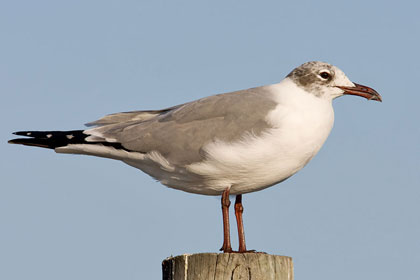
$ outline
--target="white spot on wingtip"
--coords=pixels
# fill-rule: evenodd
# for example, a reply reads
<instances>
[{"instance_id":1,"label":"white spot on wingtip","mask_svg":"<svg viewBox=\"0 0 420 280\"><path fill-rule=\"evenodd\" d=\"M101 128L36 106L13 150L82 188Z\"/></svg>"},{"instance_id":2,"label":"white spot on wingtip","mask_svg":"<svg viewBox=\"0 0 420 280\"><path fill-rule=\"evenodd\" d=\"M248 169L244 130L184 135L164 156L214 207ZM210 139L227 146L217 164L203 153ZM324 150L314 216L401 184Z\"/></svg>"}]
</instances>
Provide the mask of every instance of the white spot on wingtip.
<instances>
[{"instance_id":1,"label":"white spot on wingtip","mask_svg":"<svg viewBox=\"0 0 420 280\"><path fill-rule=\"evenodd\" d=\"M30 136L31 134L31 132L29 132L25 135Z\"/></svg>"},{"instance_id":2,"label":"white spot on wingtip","mask_svg":"<svg viewBox=\"0 0 420 280\"><path fill-rule=\"evenodd\" d=\"M66 138L69 139L70 139L74 138L74 135L70 134L71 135L66 135Z\"/></svg>"},{"instance_id":3,"label":"white spot on wingtip","mask_svg":"<svg viewBox=\"0 0 420 280\"><path fill-rule=\"evenodd\" d=\"M51 138L52 136L52 134L47 134L46 136L47 138Z\"/></svg>"}]
</instances>

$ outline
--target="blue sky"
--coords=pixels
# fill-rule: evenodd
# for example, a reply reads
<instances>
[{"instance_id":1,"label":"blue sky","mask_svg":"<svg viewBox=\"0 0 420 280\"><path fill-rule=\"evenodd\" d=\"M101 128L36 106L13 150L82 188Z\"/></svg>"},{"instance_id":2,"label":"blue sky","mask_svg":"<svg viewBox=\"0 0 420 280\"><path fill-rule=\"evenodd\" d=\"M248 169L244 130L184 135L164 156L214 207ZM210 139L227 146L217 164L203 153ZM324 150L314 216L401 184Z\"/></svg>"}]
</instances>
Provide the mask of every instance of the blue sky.
<instances>
[{"instance_id":1,"label":"blue sky","mask_svg":"<svg viewBox=\"0 0 420 280\"><path fill-rule=\"evenodd\" d=\"M143 173L119 162L85 156L59 155L52 151L5 144L13 131L31 129L35 130L80 129L86 123L107 114L122 111L163 108L209 95L278 82L295 67L309 60L322 60L340 67L352 81L373 87L382 94L384 102L379 103L348 96L335 100L335 127L320 153L300 172L285 182L263 191L244 196L244 221L248 248L294 257L296 279L419 279L420 247L420 163L419 94L420 4L412 1L231 1L8 1L0 4L0 69L1 119L0 254L0 279L161 279L161 260L171 255L201 252L215 252L221 247L222 237L220 205L217 198L189 194L166 188ZM233 245L237 247L235 231Z\"/></svg>"}]
</instances>

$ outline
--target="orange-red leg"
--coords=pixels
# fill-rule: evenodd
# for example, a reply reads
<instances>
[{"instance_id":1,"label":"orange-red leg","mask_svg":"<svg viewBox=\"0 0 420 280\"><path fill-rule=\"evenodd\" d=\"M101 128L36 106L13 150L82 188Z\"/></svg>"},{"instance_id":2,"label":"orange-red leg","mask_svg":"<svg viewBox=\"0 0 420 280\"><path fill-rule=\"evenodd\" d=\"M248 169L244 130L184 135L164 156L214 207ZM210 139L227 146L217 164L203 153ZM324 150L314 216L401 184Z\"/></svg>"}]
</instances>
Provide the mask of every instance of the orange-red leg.
<instances>
[{"instance_id":1,"label":"orange-red leg","mask_svg":"<svg viewBox=\"0 0 420 280\"><path fill-rule=\"evenodd\" d=\"M223 253L228 253L232 252L230 237L230 233L229 214L229 208L230 204L229 195L229 188L227 188L222 194L221 203L222 207L223 223L223 235L224 239L222 248L219 250L225 252Z\"/></svg>"},{"instance_id":2,"label":"orange-red leg","mask_svg":"<svg viewBox=\"0 0 420 280\"><path fill-rule=\"evenodd\" d=\"M243 213L242 199L242 195L238 195L236 196L235 205L235 216L236 216L238 232L239 248L238 252L240 253L247 252L246 247L244 230L243 223L242 213Z\"/></svg>"}]
</instances>

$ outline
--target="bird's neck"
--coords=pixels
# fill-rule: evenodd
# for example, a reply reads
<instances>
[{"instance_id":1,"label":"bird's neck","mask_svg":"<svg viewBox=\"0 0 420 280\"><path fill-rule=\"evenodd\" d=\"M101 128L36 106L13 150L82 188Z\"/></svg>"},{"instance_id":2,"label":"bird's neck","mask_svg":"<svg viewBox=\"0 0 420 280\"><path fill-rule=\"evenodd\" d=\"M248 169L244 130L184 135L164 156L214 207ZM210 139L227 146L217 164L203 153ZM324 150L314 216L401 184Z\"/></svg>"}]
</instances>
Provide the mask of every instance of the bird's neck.
<instances>
[{"instance_id":1,"label":"bird's neck","mask_svg":"<svg viewBox=\"0 0 420 280\"><path fill-rule=\"evenodd\" d=\"M273 97L275 101L281 104L285 104L292 105L296 104L298 106L300 104L304 106L309 103L311 106L315 106L317 104L332 104L332 99L324 95L318 96L314 95L314 94L307 91L303 88L297 85L291 78L286 78L279 83L275 84L269 86L273 94Z\"/></svg>"},{"instance_id":2,"label":"bird's neck","mask_svg":"<svg viewBox=\"0 0 420 280\"><path fill-rule=\"evenodd\" d=\"M283 120L292 116L303 121L316 122L324 123L328 126L332 125L334 118L334 114L331 100L316 96L307 92L303 89L295 84L291 79L287 78L280 83L269 86L272 94L272 98L278 103L277 107L268 115L267 120L270 123L275 127L282 124L282 120Z\"/></svg>"}]
</instances>

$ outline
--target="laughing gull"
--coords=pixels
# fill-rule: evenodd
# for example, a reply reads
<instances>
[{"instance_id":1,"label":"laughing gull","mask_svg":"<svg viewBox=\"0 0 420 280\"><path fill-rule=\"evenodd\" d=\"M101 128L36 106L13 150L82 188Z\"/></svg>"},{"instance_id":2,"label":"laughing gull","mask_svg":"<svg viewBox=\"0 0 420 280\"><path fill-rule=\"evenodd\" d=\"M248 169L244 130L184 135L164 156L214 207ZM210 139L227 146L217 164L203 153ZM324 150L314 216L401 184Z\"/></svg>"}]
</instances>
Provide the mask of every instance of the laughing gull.
<instances>
[{"instance_id":1,"label":"laughing gull","mask_svg":"<svg viewBox=\"0 0 420 280\"><path fill-rule=\"evenodd\" d=\"M242 194L262 190L285 180L304 167L318 152L332 129L334 118L332 100L343 95L357 95L372 100L381 101L381 96L372 88L351 82L341 70L327 63L313 61L304 64L296 68L284 79L280 83L211 96L162 110L125 112L108 115L86 125L94 127L86 130L60 131L21 131L13 134L29 137L10 140L9 143L54 149L58 153L81 154L116 159L141 170L169 187L187 192L205 195L221 195L224 240L221 252L232 252L229 225L229 194L236 195L235 208L239 240L239 252L247 252L242 219Z\"/></svg>"}]
</instances>

